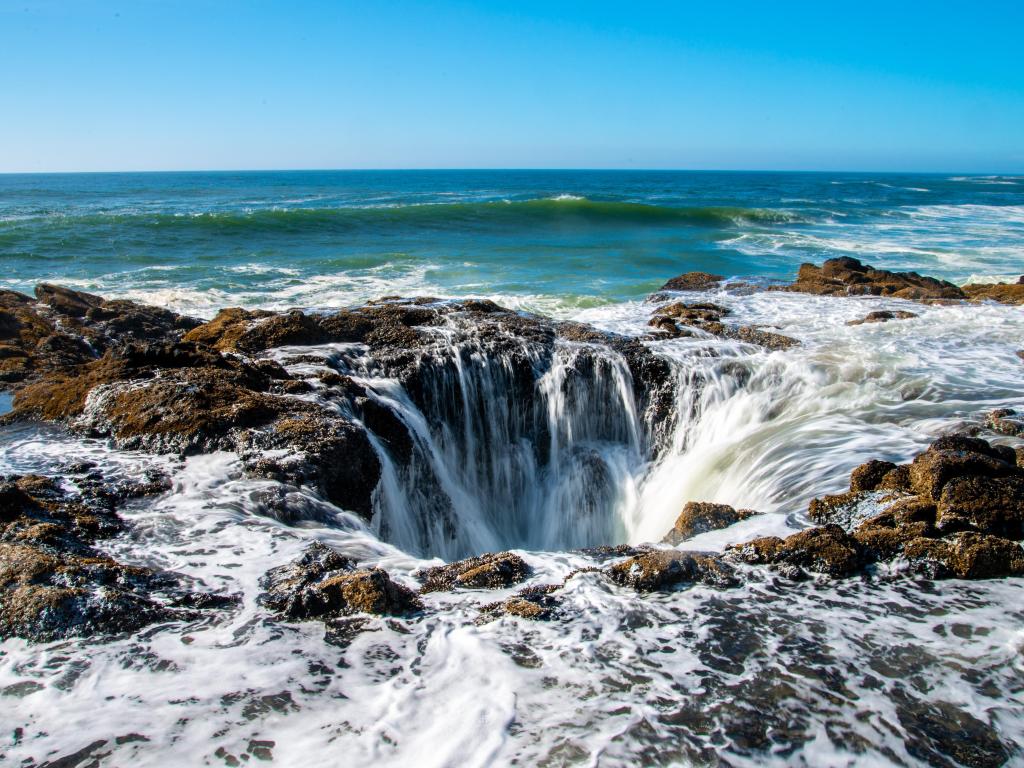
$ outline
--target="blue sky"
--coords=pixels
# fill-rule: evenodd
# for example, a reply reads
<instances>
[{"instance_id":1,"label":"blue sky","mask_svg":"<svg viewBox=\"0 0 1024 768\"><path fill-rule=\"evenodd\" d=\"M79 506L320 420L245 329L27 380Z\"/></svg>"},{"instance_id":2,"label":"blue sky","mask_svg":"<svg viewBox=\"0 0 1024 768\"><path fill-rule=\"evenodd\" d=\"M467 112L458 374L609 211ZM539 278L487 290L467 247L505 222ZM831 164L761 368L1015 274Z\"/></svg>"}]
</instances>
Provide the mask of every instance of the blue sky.
<instances>
[{"instance_id":1,"label":"blue sky","mask_svg":"<svg viewBox=\"0 0 1024 768\"><path fill-rule=\"evenodd\" d=\"M708 2L362 2L194 0L20 0L0 0L0 171L317 168L518 167L870 170L1024 172L1024 2L1010 2Z\"/></svg>"}]
</instances>

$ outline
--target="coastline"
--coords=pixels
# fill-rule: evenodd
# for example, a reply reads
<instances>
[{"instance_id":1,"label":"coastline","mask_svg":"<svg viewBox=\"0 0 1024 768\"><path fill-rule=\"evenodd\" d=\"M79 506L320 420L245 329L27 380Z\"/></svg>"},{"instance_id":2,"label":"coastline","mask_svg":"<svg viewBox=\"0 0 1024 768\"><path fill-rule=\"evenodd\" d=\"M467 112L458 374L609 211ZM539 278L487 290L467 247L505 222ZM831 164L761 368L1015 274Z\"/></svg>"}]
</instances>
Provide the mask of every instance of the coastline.
<instances>
[{"instance_id":1,"label":"coastline","mask_svg":"<svg viewBox=\"0 0 1024 768\"><path fill-rule=\"evenodd\" d=\"M760 377L817 342L792 329L749 322L743 302L849 302L849 333L864 334L1004 310L943 281L876 270L847 260L805 269L788 289L772 291L703 273L674 277L643 309L632 336L503 309L492 302L389 299L331 313L224 311L206 324L153 308L42 285L34 300L5 294L5 310L21 328L5 361L28 360L4 429L15 436L7 456L25 455L45 470L47 445L70 457L49 467L61 484L27 474L4 487L6 547L19 550L6 577L4 634L116 655L125 644L232 631L256 621L272 633L299 631L304 655L322 646L358 655L383 636L399 655L423 656L400 641L439 626L495 639L546 625L545 643L595 629L579 599L604 611L652 612L652 630L686 620L727 622L733 635L742 630L732 597L775 591L794 602L852 598L857 611L873 610L866 590L959 602L970 584L988 583L993 608L1021 582L1021 447L1024 421L1010 408L992 408L973 420L931 419L947 437L919 437L916 448L869 450L868 463L806 482L809 510L801 514L792 499L760 511L700 496L655 517L642 500L663 495L666 482L681 484L679 457L701 456L702 414L758 394ZM942 734L971 729L979 756L1008 758L1013 747L985 723L953 707L932 714L926 741L916 736L918 699L890 693L911 756L958 748ZM745 740L806 745L737 716L761 695L775 707L799 705L815 688L776 699L769 666L758 672L766 686L716 698L733 756ZM225 582L224 551L209 537L250 540L236 556L247 578ZM452 472L460 471L460 487L496 497L496 508L458 506ZM247 486L258 493L251 512L207 513ZM216 525L185 561L169 554L213 519ZM534 485L543 493L518 505L499 491ZM128 740L117 754L144 758L149 742ZM821 674L827 669L804 654L826 650L815 643L793 657ZM24 670L34 646L4 644ZM1018 302L1023 285L981 289ZM717 651L692 646L710 670L718 670ZM636 484L637 507L621 506L619 490ZM0 674L29 693L15 669L3 664ZM40 417L59 424L34 436L32 422ZM137 462L150 466L145 482L131 481ZM661 620L648 593L669 599ZM636 631L606 628L618 642ZM650 518L629 532L628 515ZM144 736L168 747L167 733ZM93 459L72 461L88 445ZM886 622L916 621L897 612ZM626 518L601 518L615 508Z\"/></svg>"}]
</instances>

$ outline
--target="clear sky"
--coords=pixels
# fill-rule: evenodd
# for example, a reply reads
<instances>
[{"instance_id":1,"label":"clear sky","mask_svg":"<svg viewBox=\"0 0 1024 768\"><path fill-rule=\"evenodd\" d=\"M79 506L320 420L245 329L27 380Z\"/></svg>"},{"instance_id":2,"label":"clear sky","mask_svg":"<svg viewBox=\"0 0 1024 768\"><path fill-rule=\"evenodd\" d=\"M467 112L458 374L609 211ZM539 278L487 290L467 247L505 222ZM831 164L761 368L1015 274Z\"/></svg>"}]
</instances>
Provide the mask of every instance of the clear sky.
<instances>
[{"instance_id":1,"label":"clear sky","mask_svg":"<svg viewBox=\"0 0 1024 768\"><path fill-rule=\"evenodd\" d=\"M506 3L279 0L0 0L0 171L324 168L489 167L900 170L1024 173L1024 2L783 1L686 2L520 0Z\"/></svg>"}]
</instances>

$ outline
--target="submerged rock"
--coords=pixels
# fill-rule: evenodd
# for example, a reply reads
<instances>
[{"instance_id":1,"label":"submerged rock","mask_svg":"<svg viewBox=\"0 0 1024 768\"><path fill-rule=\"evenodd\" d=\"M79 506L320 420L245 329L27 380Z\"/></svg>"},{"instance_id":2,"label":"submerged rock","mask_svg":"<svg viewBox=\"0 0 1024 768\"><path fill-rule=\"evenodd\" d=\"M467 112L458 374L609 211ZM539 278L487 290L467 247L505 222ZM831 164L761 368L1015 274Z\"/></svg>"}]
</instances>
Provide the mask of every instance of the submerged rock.
<instances>
[{"instance_id":1,"label":"submerged rock","mask_svg":"<svg viewBox=\"0 0 1024 768\"><path fill-rule=\"evenodd\" d=\"M560 611L561 601L551 593L560 589L562 585L553 584L528 587L520 591L513 596L503 601L486 605L481 608L481 614L477 622L482 624L506 616L516 617L533 621L549 621L556 617Z\"/></svg>"},{"instance_id":2,"label":"submerged rock","mask_svg":"<svg viewBox=\"0 0 1024 768\"><path fill-rule=\"evenodd\" d=\"M738 585L733 568L720 557L714 554L658 549L648 551L609 566L605 572L615 582L642 592L650 592L665 589L681 583L703 583L724 588Z\"/></svg>"},{"instance_id":3,"label":"submerged rock","mask_svg":"<svg viewBox=\"0 0 1024 768\"><path fill-rule=\"evenodd\" d=\"M265 591L260 597L261 603L283 618L292 620L327 619L361 613L399 616L417 612L423 608L414 591L391 580L387 572L380 568L356 569L354 562L319 543L313 543L295 562L269 570L259 582Z\"/></svg>"},{"instance_id":4,"label":"submerged rock","mask_svg":"<svg viewBox=\"0 0 1024 768\"><path fill-rule=\"evenodd\" d=\"M736 509L728 505L703 502L687 502L676 521L673 528L666 536L663 542L674 545L699 534L728 527L740 521L757 514L754 510L746 509Z\"/></svg>"},{"instance_id":5,"label":"submerged rock","mask_svg":"<svg viewBox=\"0 0 1024 768\"><path fill-rule=\"evenodd\" d=\"M885 310L869 312L865 317L860 319L849 321L846 324L850 326L885 322L896 319L907 319L919 317L916 313L902 310L895 310L893 311Z\"/></svg>"},{"instance_id":6,"label":"submerged rock","mask_svg":"<svg viewBox=\"0 0 1024 768\"><path fill-rule=\"evenodd\" d=\"M494 589L508 587L526 580L531 575L532 571L526 562L519 556L511 552L487 553L486 554L440 566L425 568L413 574L422 584L421 592L426 593L438 591L446 591L457 588L482 589Z\"/></svg>"},{"instance_id":7,"label":"submerged rock","mask_svg":"<svg viewBox=\"0 0 1024 768\"><path fill-rule=\"evenodd\" d=\"M896 272L876 269L850 257L827 259L821 267L808 263L800 265L796 282L788 286L779 287L774 290L838 296L873 295L917 300L964 299L966 295L960 288L949 282L911 272Z\"/></svg>"}]
</instances>

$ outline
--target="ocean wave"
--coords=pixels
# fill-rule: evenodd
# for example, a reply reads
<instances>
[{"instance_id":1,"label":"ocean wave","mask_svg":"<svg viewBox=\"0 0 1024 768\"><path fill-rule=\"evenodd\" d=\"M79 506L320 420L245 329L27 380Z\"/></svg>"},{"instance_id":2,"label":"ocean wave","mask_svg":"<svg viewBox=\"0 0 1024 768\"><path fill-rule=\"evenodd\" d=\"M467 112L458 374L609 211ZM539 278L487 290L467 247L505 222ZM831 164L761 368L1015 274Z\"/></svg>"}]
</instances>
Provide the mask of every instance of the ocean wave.
<instances>
[{"instance_id":1,"label":"ocean wave","mask_svg":"<svg viewBox=\"0 0 1024 768\"><path fill-rule=\"evenodd\" d=\"M315 208L297 207L256 208L240 211L197 211L189 213L116 212L79 215L41 216L32 221L36 225L60 227L126 225L171 231L194 230L217 234L249 232L289 233L313 230L336 232L384 227L449 228L558 224L609 225L633 224L656 226L709 226L772 225L810 223L806 216L784 209L713 206L671 207L632 202L597 201L569 194L562 194L557 197L516 201L465 202Z\"/></svg>"}]
</instances>

